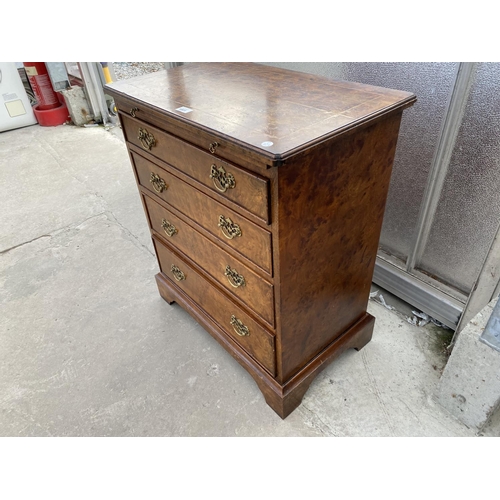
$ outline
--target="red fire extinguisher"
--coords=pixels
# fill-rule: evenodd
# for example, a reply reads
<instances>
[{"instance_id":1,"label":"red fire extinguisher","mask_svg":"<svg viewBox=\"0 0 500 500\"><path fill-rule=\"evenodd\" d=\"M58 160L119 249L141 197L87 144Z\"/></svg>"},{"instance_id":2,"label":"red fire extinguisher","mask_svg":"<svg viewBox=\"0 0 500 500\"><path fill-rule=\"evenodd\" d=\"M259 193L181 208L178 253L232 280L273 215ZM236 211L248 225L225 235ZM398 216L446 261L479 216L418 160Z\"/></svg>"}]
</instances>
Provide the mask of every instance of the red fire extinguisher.
<instances>
[{"instance_id":1,"label":"red fire extinguisher","mask_svg":"<svg viewBox=\"0 0 500 500\"><path fill-rule=\"evenodd\" d=\"M45 126L53 126L65 123L69 118L69 113L65 103L60 101L58 94L54 91L46 66L44 62L23 62L28 79L32 88L38 103L33 109L36 117L40 125Z\"/></svg>"}]
</instances>

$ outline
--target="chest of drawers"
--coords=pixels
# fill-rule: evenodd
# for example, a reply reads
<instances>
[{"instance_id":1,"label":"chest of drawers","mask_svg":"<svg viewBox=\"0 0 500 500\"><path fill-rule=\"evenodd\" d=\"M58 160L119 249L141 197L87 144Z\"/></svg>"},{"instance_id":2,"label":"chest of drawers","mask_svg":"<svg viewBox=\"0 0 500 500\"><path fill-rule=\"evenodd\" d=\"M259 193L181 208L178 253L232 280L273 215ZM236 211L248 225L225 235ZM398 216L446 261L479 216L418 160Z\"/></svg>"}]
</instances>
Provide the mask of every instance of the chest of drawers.
<instances>
[{"instance_id":1,"label":"chest of drawers","mask_svg":"<svg viewBox=\"0 0 500 500\"><path fill-rule=\"evenodd\" d=\"M366 310L402 112L416 100L414 94L354 83L345 82L248 63L192 63L162 72L111 84L105 89L115 99L142 201L146 212L160 268L156 278L160 294L168 303L177 302L231 353L253 377L268 403L283 419L297 407L313 379L325 365L347 348L361 349L371 338L375 320Z\"/></svg>"}]
</instances>

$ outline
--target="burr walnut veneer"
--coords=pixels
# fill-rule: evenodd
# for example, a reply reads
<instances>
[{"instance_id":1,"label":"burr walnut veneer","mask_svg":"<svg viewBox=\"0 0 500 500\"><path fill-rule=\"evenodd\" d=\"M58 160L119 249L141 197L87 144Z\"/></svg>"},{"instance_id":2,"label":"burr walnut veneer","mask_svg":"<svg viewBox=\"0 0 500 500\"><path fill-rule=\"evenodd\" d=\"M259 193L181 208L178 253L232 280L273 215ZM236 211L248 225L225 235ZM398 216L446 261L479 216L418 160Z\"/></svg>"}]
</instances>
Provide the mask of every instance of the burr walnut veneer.
<instances>
[{"instance_id":1,"label":"burr walnut veneer","mask_svg":"<svg viewBox=\"0 0 500 500\"><path fill-rule=\"evenodd\" d=\"M159 293L168 303L177 302L229 351L255 379L269 405L283 418L297 407L309 385L325 364L348 348L361 349L371 338L375 319L366 311L402 111L416 100L413 94L247 63L194 63L112 84L105 89L115 99L142 201L147 215L161 272L156 277Z\"/></svg>"}]
</instances>

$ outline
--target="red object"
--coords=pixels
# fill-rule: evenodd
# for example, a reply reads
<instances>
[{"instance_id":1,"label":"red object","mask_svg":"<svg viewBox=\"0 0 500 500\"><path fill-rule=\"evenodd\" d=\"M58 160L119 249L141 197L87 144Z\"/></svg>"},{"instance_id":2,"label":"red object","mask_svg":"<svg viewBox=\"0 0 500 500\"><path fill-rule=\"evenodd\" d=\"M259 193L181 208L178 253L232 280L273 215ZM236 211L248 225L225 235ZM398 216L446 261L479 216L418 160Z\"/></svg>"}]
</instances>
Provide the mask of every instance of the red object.
<instances>
[{"instance_id":1,"label":"red object","mask_svg":"<svg viewBox=\"0 0 500 500\"><path fill-rule=\"evenodd\" d=\"M44 62L23 62L28 79L38 102L38 110L48 110L58 107L60 103L57 95L52 86L51 81L46 66Z\"/></svg>"},{"instance_id":2,"label":"red object","mask_svg":"<svg viewBox=\"0 0 500 500\"><path fill-rule=\"evenodd\" d=\"M70 119L68 109L64 103L55 108L48 110L39 110L37 105L33 109L36 117L40 126L55 126L60 125L69 121Z\"/></svg>"},{"instance_id":3,"label":"red object","mask_svg":"<svg viewBox=\"0 0 500 500\"><path fill-rule=\"evenodd\" d=\"M23 62L28 79L32 88L38 103L33 109L35 115L38 121L41 126L55 126L63 124L69 120L69 113L62 96L54 91L46 66L44 62Z\"/></svg>"}]
</instances>

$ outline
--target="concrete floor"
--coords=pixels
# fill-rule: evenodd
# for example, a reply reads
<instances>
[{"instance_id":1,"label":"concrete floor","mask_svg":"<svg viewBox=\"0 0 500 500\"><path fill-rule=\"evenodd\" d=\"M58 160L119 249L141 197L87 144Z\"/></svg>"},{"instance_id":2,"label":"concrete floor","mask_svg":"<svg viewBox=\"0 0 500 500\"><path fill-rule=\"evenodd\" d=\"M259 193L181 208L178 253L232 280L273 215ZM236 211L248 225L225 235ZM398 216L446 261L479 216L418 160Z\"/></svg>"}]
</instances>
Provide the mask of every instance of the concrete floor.
<instances>
[{"instance_id":1,"label":"concrete floor","mask_svg":"<svg viewBox=\"0 0 500 500\"><path fill-rule=\"evenodd\" d=\"M370 300L368 311L377 318L373 340L360 352L348 351L324 370L311 386L299 408L283 421L267 406L252 378L178 305L169 306L159 297L153 275L158 271L148 229L124 143L118 129L34 126L0 134L0 183L0 436L475 436L473 432L445 412L432 398L445 362L442 331L431 324L424 328L409 325L402 316ZM482 432L488 436L499 436L499 421Z\"/></svg>"}]
</instances>

